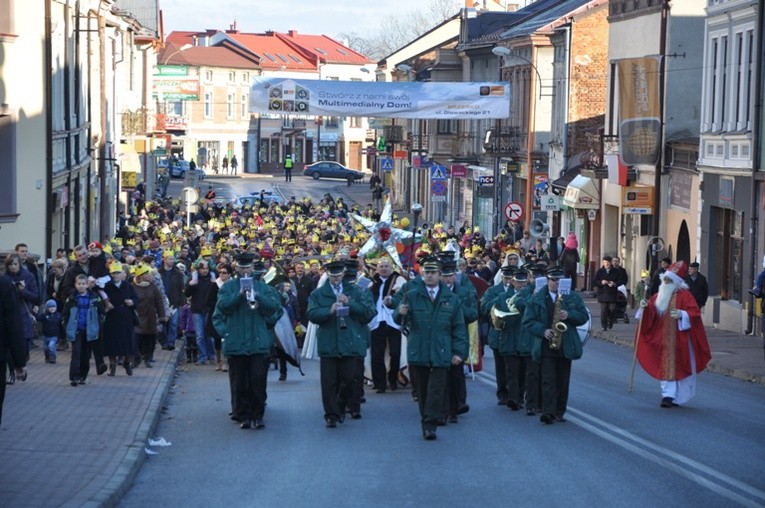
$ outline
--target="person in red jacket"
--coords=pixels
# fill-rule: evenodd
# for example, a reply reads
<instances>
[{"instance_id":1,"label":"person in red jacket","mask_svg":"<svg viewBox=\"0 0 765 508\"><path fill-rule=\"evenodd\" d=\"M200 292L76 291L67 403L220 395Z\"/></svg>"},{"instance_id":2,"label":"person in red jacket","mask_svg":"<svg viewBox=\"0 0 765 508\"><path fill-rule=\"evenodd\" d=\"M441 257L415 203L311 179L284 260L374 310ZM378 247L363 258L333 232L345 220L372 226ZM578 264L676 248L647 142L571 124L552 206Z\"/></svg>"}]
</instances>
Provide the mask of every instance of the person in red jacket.
<instances>
[{"instance_id":1,"label":"person in red jacket","mask_svg":"<svg viewBox=\"0 0 765 508\"><path fill-rule=\"evenodd\" d=\"M648 374L661 381L661 407L671 408L689 401L695 394L696 374L703 371L711 358L711 353L697 303L684 281L687 271L687 265L682 261L676 261L662 275L658 292L647 301L643 300L637 317L641 320L636 338L637 358L640 364Z\"/></svg>"}]
</instances>

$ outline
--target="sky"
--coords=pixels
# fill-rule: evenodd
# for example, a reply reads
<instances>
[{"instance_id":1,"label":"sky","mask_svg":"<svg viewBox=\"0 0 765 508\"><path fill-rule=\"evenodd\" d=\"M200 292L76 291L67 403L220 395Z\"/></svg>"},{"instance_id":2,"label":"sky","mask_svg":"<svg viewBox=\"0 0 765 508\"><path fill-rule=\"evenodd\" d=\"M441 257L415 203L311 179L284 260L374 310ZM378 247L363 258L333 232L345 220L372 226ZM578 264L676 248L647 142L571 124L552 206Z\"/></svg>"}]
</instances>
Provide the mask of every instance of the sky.
<instances>
[{"instance_id":1,"label":"sky","mask_svg":"<svg viewBox=\"0 0 765 508\"><path fill-rule=\"evenodd\" d=\"M284 32L293 29L306 34L323 34L335 38L339 33L355 32L365 37L376 32L378 21L392 14L400 15L415 9L422 9L430 3L426 0L250 0L160 0L166 34L176 31L202 31L209 28L226 29L236 20L238 30L245 32L263 32L269 30Z\"/></svg>"}]
</instances>

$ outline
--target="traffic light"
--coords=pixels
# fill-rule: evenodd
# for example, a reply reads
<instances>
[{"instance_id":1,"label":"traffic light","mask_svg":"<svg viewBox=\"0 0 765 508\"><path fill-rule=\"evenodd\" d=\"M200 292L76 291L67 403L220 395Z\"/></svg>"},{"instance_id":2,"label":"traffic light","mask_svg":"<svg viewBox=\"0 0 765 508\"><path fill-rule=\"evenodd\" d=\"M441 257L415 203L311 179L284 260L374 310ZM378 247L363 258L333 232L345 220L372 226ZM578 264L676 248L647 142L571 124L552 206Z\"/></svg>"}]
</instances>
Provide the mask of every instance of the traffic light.
<instances>
[{"instance_id":1,"label":"traffic light","mask_svg":"<svg viewBox=\"0 0 765 508\"><path fill-rule=\"evenodd\" d=\"M384 152L386 148L386 144L384 136L380 136L378 139L377 147L378 151Z\"/></svg>"}]
</instances>

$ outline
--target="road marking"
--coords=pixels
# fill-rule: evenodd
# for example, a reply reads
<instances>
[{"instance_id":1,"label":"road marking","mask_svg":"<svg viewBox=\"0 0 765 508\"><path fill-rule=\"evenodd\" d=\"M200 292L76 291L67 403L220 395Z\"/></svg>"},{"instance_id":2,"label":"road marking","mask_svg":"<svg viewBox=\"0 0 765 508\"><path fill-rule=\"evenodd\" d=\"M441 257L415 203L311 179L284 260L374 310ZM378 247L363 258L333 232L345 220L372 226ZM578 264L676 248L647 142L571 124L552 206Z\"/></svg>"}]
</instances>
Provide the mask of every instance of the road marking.
<instances>
[{"instance_id":1,"label":"road marking","mask_svg":"<svg viewBox=\"0 0 765 508\"><path fill-rule=\"evenodd\" d=\"M703 464L678 453L663 448L651 442L568 405L567 420L572 423L629 451L688 479L720 495L744 506L759 507L765 503L765 492ZM479 381L496 388L496 377L488 373L480 372L475 376Z\"/></svg>"}]
</instances>

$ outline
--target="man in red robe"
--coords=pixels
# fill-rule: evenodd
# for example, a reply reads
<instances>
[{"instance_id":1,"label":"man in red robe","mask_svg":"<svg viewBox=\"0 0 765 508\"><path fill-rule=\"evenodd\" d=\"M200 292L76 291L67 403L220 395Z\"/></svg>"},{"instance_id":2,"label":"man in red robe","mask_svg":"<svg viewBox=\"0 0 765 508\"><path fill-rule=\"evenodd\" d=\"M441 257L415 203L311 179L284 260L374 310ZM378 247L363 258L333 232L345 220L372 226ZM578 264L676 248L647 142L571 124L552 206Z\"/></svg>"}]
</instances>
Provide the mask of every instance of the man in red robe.
<instances>
[{"instance_id":1,"label":"man in red robe","mask_svg":"<svg viewBox=\"0 0 765 508\"><path fill-rule=\"evenodd\" d=\"M668 409L689 401L695 394L696 374L704 370L711 357L710 349L702 321L699 307L684 281L687 271L687 265L682 261L678 261L662 274L662 282L657 293L647 301L643 300L638 316L641 320L636 338L637 358L644 370L653 377L661 381L662 400L660 406Z\"/></svg>"}]
</instances>

